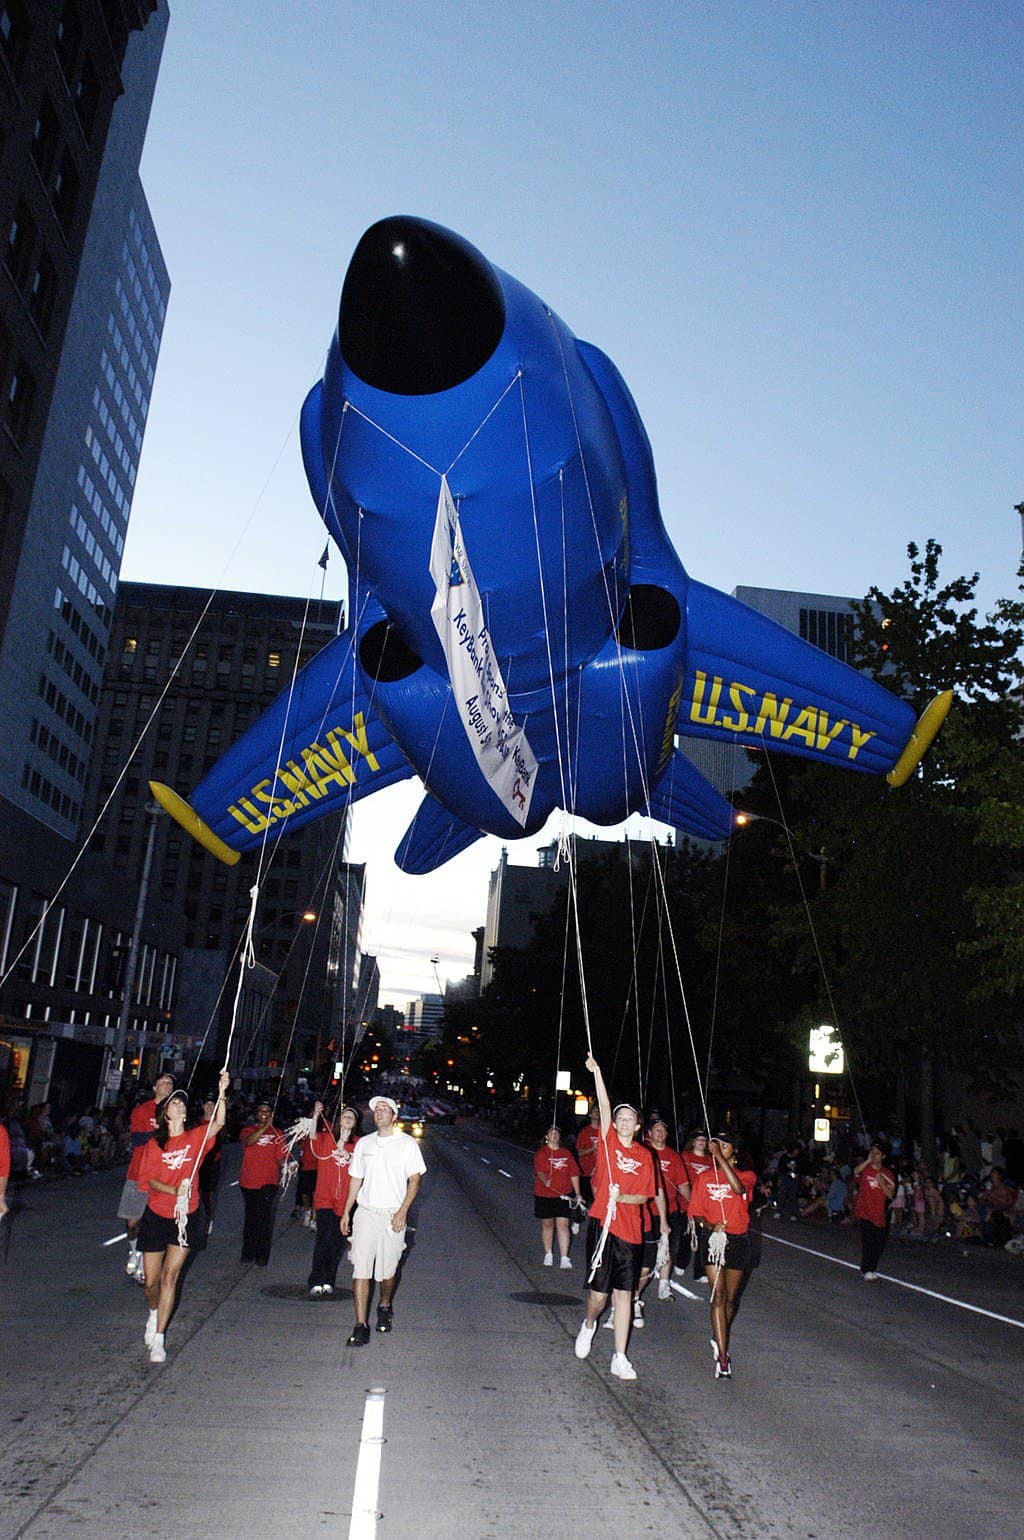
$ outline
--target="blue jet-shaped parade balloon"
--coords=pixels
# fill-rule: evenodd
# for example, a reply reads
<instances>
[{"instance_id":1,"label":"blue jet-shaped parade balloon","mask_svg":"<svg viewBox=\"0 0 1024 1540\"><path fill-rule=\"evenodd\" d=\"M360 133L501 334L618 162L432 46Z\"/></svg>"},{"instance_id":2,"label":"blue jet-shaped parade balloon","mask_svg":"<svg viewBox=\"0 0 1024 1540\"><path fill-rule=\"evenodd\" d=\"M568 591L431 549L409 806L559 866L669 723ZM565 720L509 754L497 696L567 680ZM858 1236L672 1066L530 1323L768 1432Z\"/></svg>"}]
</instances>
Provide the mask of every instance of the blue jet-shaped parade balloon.
<instances>
[{"instance_id":1,"label":"blue jet-shaped parade balloon","mask_svg":"<svg viewBox=\"0 0 1024 1540\"><path fill-rule=\"evenodd\" d=\"M427 793L395 856L403 871L430 872L488 832L506 839L535 834L558 807L605 826L640 811L702 839L724 839L733 827L733 809L676 745L676 733L778 750L903 782L909 777L948 711L949 694L938 698L917 725L912 708L879 685L728 596L688 578L661 524L651 447L632 398L613 363L595 347L576 338L540 299L456 234L423 220L396 216L367 230L351 259L324 373L304 403L301 432L305 470L318 509L349 570L348 628L323 649L185 800L156 782L157 800L222 860L416 773Z\"/></svg>"}]
</instances>

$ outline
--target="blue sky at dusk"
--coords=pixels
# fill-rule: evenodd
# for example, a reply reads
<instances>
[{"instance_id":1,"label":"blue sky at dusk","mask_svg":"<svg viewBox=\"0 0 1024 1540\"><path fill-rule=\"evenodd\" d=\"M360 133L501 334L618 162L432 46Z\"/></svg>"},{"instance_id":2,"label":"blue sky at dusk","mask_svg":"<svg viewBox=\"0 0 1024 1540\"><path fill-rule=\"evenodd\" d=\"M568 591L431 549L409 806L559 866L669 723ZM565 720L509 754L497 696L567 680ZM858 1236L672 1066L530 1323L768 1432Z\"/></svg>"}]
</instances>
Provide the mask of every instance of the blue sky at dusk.
<instances>
[{"instance_id":1,"label":"blue sky at dusk","mask_svg":"<svg viewBox=\"0 0 1024 1540\"><path fill-rule=\"evenodd\" d=\"M127 579L318 595L324 534L300 469L298 408L321 368L348 259L363 229L386 213L416 213L457 229L614 359L631 387L653 443L666 526L690 573L728 591L738 583L854 594L904 578L907 541L940 540L949 574L980 569L985 603L1013 590L1020 545L1022 401L1022 154L1019 99L1024 12L1006 4L436 3L174 0L142 173L173 284L123 571ZM400 877L389 858L419 796L406 785L356 808L351 856L370 862L365 947L379 952L387 999L435 988L431 953L444 979L466 973L499 843L488 839L429 880ZM344 590L338 556L328 568L328 594ZM533 841L511 858L533 862Z\"/></svg>"}]
</instances>

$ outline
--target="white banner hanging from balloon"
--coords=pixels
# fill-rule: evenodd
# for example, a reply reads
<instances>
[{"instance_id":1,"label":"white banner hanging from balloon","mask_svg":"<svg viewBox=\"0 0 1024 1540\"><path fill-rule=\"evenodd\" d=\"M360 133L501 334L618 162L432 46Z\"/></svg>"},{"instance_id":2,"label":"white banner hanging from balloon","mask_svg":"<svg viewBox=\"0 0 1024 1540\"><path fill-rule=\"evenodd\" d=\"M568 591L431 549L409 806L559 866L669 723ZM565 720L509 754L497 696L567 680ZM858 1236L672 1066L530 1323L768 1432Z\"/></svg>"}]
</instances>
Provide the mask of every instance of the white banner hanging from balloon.
<instances>
[{"instance_id":1,"label":"white banner hanging from balloon","mask_svg":"<svg viewBox=\"0 0 1024 1540\"><path fill-rule=\"evenodd\" d=\"M526 825L538 765L523 728L517 725L509 707L506 688L484 618L482 602L461 534L459 518L446 478L442 477L432 543L429 569L437 592L430 612L446 658L457 709L483 775L504 806L522 827Z\"/></svg>"}]
</instances>

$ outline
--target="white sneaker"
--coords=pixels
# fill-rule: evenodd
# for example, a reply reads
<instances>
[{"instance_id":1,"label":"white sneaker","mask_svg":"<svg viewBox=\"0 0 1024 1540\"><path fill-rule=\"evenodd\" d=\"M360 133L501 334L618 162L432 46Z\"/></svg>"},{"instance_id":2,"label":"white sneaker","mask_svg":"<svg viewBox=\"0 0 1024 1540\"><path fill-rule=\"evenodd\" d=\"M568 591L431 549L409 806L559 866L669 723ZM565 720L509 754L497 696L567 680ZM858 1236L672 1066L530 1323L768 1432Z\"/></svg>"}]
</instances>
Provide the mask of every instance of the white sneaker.
<instances>
[{"instance_id":1,"label":"white sneaker","mask_svg":"<svg viewBox=\"0 0 1024 1540\"><path fill-rule=\"evenodd\" d=\"M586 1359L590 1353L596 1329L596 1323L588 1323L585 1319L576 1336L574 1346L575 1355L580 1359Z\"/></svg>"},{"instance_id":2,"label":"white sneaker","mask_svg":"<svg viewBox=\"0 0 1024 1540\"><path fill-rule=\"evenodd\" d=\"M879 1275L875 1272L870 1271L862 1273L862 1276L865 1281L876 1281Z\"/></svg>"},{"instance_id":3,"label":"white sneaker","mask_svg":"<svg viewBox=\"0 0 1024 1540\"><path fill-rule=\"evenodd\" d=\"M686 1277L686 1267L673 1266L673 1273L677 1276L682 1277Z\"/></svg>"},{"instance_id":4,"label":"white sneaker","mask_svg":"<svg viewBox=\"0 0 1024 1540\"><path fill-rule=\"evenodd\" d=\"M603 1329L614 1330L614 1310L611 1310L601 1324Z\"/></svg>"},{"instance_id":5,"label":"white sneaker","mask_svg":"<svg viewBox=\"0 0 1024 1540\"><path fill-rule=\"evenodd\" d=\"M125 1267L126 1274L130 1277L135 1277L138 1264L141 1260L141 1255L136 1251L131 1251L128 1256Z\"/></svg>"},{"instance_id":6,"label":"white sneaker","mask_svg":"<svg viewBox=\"0 0 1024 1540\"><path fill-rule=\"evenodd\" d=\"M544 1254L543 1263L545 1267L553 1267L553 1253L549 1251Z\"/></svg>"},{"instance_id":7,"label":"white sneaker","mask_svg":"<svg viewBox=\"0 0 1024 1540\"><path fill-rule=\"evenodd\" d=\"M671 1301L673 1298L673 1293L671 1283L667 1280L660 1280L658 1286L657 1296L660 1301Z\"/></svg>"},{"instance_id":8,"label":"white sneaker","mask_svg":"<svg viewBox=\"0 0 1024 1540\"><path fill-rule=\"evenodd\" d=\"M133 1277L137 1283L144 1286L145 1280L144 1257L142 1252L138 1253Z\"/></svg>"},{"instance_id":9,"label":"white sneaker","mask_svg":"<svg viewBox=\"0 0 1024 1540\"><path fill-rule=\"evenodd\" d=\"M316 1284L310 1287L308 1291L309 1297L314 1298L319 1298L324 1294L325 1290L323 1285Z\"/></svg>"},{"instance_id":10,"label":"white sneaker","mask_svg":"<svg viewBox=\"0 0 1024 1540\"><path fill-rule=\"evenodd\" d=\"M161 1363L165 1362L167 1357L164 1345L164 1334L158 1333L154 1336L149 1355L151 1363Z\"/></svg>"},{"instance_id":11,"label":"white sneaker","mask_svg":"<svg viewBox=\"0 0 1024 1540\"><path fill-rule=\"evenodd\" d=\"M144 1335L144 1343L146 1347L152 1347L157 1334L157 1322L158 1314L157 1310L149 1310L147 1318L147 1322Z\"/></svg>"},{"instance_id":12,"label":"white sneaker","mask_svg":"<svg viewBox=\"0 0 1024 1540\"><path fill-rule=\"evenodd\" d=\"M322 1292L325 1297L333 1296L334 1290L333 1286L329 1284L322 1285Z\"/></svg>"},{"instance_id":13,"label":"white sneaker","mask_svg":"<svg viewBox=\"0 0 1024 1540\"><path fill-rule=\"evenodd\" d=\"M645 1324L645 1319L644 1314L645 1308L642 1301L638 1298L633 1301L633 1329L643 1329Z\"/></svg>"},{"instance_id":14,"label":"white sneaker","mask_svg":"<svg viewBox=\"0 0 1024 1540\"><path fill-rule=\"evenodd\" d=\"M623 1380L632 1381L637 1380L637 1374L629 1360L625 1354L617 1353L612 1356L610 1368L611 1374Z\"/></svg>"},{"instance_id":15,"label":"white sneaker","mask_svg":"<svg viewBox=\"0 0 1024 1540\"><path fill-rule=\"evenodd\" d=\"M568 1256L563 1256L560 1261L560 1266L561 1270L571 1270L573 1266L572 1262Z\"/></svg>"}]
</instances>

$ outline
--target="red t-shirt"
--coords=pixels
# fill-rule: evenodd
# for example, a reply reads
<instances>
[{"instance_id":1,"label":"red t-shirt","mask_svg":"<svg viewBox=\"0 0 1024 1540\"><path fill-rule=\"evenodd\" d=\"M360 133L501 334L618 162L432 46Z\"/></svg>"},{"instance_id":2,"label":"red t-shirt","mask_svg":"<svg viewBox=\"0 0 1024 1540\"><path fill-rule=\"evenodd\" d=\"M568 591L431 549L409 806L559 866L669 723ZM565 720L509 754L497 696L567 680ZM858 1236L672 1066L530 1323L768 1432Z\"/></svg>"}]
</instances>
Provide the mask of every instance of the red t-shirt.
<instances>
[{"instance_id":1,"label":"red t-shirt","mask_svg":"<svg viewBox=\"0 0 1024 1540\"><path fill-rule=\"evenodd\" d=\"M660 1166L661 1178L660 1184L664 1194L668 1213L680 1212L681 1199L678 1190L678 1186L689 1179L682 1157L673 1149L667 1145L660 1151L649 1145L653 1159ZM657 1218L656 1206L652 1203L650 1209L652 1220Z\"/></svg>"},{"instance_id":2,"label":"red t-shirt","mask_svg":"<svg viewBox=\"0 0 1024 1540\"><path fill-rule=\"evenodd\" d=\"M349 1166L356 1142L354 1138L344 1146L339 1146L330 1130L321 1130L309 1143L311 1152L317 1171L317 1176L314 1194L314 1206L316 1210L331 1209L340 1217L343 1212L349 1186L350 1177Z\"/></svg>"},{"instance_id":3,"label":"red t-shirt","mask_svg":"<svg viewBox=\"0 0 1024 1540\"><path fill-rule=\"evenodd\" d=\"M0 1123L0 1178L10 1177L10 1145L9 1136L6 1128Z\"/></svg>"},{"instance_id":4,"label":"red t-shirt","mask_svg":"<svg viewBox=\"0 0 1024 1540\"><path fill-rule=\"evenodd\" d=\"M287 1147L284 1135L271 1125L251 1144L244 1144L246 1136L254 1133L258 1125L249 1125L241 1131L243 1151L239 1182L239 1186L244 1189L253 1189L278 1184L281 1166L285 1158Z\"/></svg>"},{"instance_id":5,"label":"red t-shirt","mask_svg":"<svg viewBox=\"0 0 1024 1540\"><path fill-rule=\"evenodd\" d=\"M607 1158L599 1151L593 1174L594 1200L589 1211L591 1216L603 1224L607 1214L610 1181L617 1185L621 1194L652 1198L656 1189L654 1166L650 1151L643 1145L635 1141L628 1146L622 1144L613 1125L606 1135ZM610 1232L630 1244L640 1244L643 1238L643 1205L619 1203L611 1222Z\"/></svg>"},{"instance_id":6,"label":"red t-shirt","mask_svg":"<svg viewBox=\"0 0 1024 1540\"><path fill-rule=\"evenodd\" d=\"M137 1181L143 1150L148 1140L156 1130L157 1124L155 1098L134 1107L130 1115L129 1132L131 1138L132 1152L126 1176L127 1180Z\"/></svg>"},{"instance_id":7,"label":"red t-shirt","mask_svg":"<svg viewBox=\"0 0 1024 1540\"><path fill-rule=\"evenodd\" d=\"M163 1150L153 1137L143 1146L137 1185L149 1193L148 1205L155 1214L165 1218L174 1218L176 1199L174 1195L152 1190L149 1186L150 1179L154 1178L169 1185L178 1185L186 1178L193 1178L188 1211L194 1213L199 1203L199 1188L196 1180L198 1156L206 1138L208 1124L202 1124L177 1136L169 1136Z\"/></svg>"},{"instance_id":8,"label":"red t-shirt","mask_svg":"<svg viewBox=\"0 0 1024 1540\"><path fill-rule=\"evenodd\" d=\"M317 1159L311 1148L311 1140L307 1138L302 1143L299 1166L301 1171L305 1172L316 1169L317 1165Z\"/></svg>"},{"instance_id":9,"label":"red t-shirt","mask_svg":"<svg viewBox=\"0 0 1024 1540\"><path fill-rule=\"evenodd\" d=\"M546 1144L534 1155L534 1195L540 1197L566 1197L573 1193L572 1178L580 1176L580 1168L572 1152L564 1148L552 1149Z\"/></svg>"},{"instance_id":10,"label":"red t-shirt","mask_svg":"<svg viewBox=\"0 0 1024 1540\"><path fill-rule=\"evenodd\" d=\"M693 1152L684 1152L679 1155L686 1172L685 1180L689 1182L691 1189L691 1194L699 1176L704 1172L712 1168L712 1161L709 1155L698 1155ZM688 1213L690 1200L680 1197L680 1212Z\"/></svg>"},{"instance_id":11,"label":"red t-shirt","mask_svg":"<svg viewBox=\"0 0 1024 1540\"><path fill-rule=\"evenodd\" d=\"M857 1179L857 1193L852 1216L858 1219L864 1219L880 1228L884 1228L886 1223L886 1208L887 1200L878 1177L886 1176L892 1184L895 1180L894 1173L883 1165L878 1172L870 1164L862 1171Z\"/></svg>"},{"instance_id":12,"label":"red t-shirt","mask_svg":"<svg viewBox=\"0 0 1024 1540\"><path fill-rule=\"evenodd\" d=\"M600 1129L588 1123L579 1132L576 1139L576 1154L581 1173L591 1179L594 1172Z\"/></svg>"},{"instance_id":13,"label":"red t-shirt","mask_svg":"<svg viewBox=\"0 0 1024 1540\"><path fill-rule=\"evenodd\" d=\"M757 1179L753 1171L736 1169L736 1174L743 1186L743 1195L734 1193L722 1169L715 1170L713 1164L701 1173L694 1184L689 1203L689 1215L715 1225L724 1222L727 1234L738 1235L746 1233L749 1228L749 1204Z\"/></svg>"}]
</instances>

